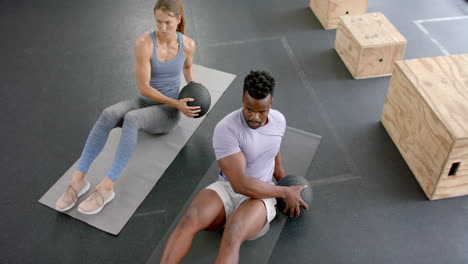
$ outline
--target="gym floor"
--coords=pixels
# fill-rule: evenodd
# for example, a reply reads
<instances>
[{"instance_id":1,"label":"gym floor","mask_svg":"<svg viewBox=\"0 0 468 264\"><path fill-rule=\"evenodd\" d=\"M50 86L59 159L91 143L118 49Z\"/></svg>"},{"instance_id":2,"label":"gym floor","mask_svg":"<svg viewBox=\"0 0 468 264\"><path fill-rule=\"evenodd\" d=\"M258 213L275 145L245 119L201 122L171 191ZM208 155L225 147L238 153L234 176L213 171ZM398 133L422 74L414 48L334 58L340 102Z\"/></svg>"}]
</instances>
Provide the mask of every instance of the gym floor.
<instances>
[{"instance_id":1,"label":"gym floor","mask_svg":"<svg viewBox=\"0 0 468 264\"><path fill-rule=\"evenodd\" d=\"M322 142L306 177L313 183L315 194L312 210L300 218L287 220L268 263L468 263L468 197L432 201L428 200L379 120L390 77L354 80L332 47L336 30L324 30L310 9L308 0L238 0L184 0L187 22L186 34L197 42L195 63L237 75L234 81L118 236L110 235L68 216L41 205L37 201L78 158L90 130L103 108L136 95L133 48L136 38L144 32L154 29L153 0L135 1L100 0L63 1L1 0L0 5L0 68L1 142L0 243L0 263L145 263L214 159L211 143L211 134L217 122L227 114L241 106L242 78L252 69L267 69L277 80L274 107L285 114L289 126L321 135ZM468 3L464 0L369 0L368 12L382 12L408 40L405 59L468 53Z\"/></svg>"}]
</instances>

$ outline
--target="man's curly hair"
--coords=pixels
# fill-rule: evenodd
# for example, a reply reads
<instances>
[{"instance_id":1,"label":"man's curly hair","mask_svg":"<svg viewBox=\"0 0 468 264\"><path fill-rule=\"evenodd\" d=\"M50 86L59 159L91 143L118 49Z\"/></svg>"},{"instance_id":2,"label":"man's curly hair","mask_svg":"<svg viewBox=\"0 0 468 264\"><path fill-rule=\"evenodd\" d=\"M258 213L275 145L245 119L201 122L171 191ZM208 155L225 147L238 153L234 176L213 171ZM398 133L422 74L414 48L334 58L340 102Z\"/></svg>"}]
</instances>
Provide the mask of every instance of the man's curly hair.
<instances>
[{"instance_id":1,"label":"man's curly hair","mask_svg":"<svg viewBox=\"0 0 468 264\"><path fill-rule=\"evenodd\" d=\"M266 98L270 93L273 98L275 82L274 78L266 71L261 71L255 70L257 71L252 71L245 77L244 82L243 93L247 92L253 98L258 100Z\"/></svg>"}]
</instances>

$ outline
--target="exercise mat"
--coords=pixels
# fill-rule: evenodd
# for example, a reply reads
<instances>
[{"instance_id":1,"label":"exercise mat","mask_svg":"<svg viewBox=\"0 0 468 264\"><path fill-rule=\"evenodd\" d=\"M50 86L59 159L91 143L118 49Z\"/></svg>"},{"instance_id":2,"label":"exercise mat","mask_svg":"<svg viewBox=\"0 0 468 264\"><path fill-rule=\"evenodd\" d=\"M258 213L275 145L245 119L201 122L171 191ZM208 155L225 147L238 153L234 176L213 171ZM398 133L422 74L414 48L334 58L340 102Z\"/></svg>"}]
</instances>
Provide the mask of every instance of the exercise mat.
<instances>
[{"instance_id":1,"label":"exercise mat","mask_svg":"<svg viewBox=\"0 0 468 264\"><path fill-rule=\"evenodd\" d=\"M306 175L321 140L321 136L288 127L282 141L280 150L283 164L286 174ZM239 263L254 264L260 264L267 263L277 241L287 217L277 210L277 215L274 220L270 223L270 228L267 234L255 240L244 242L241 248ZM217 255L221 240L221 236L220 232L208 231L202 231L197 234L187 255L181 263L199 264L213 263ZM210 167L186 203L181 211L159 243L146 263L159 263L167 240L177 224L196 195L207 186L217 180L219 173L219 169L216 160Z\"/></svg>"},{"instance_id":2,"label":"exercise mat","mask_svg":"<svg viewBox=\"0 0 468 264\"><path fill-rule=\"evenodd\" d=\"M102 211L95 215L85 215L78 212L77 208L80 202L87 198L89 192L79 198L76 206L65 213L90 225L114 235L118 234L178 154L206 116L192 120L182 115L179 125L170 133L163 135L152 135L140 131L137 145L131 159L123 171L114 187L116 195L113 201L106 205ZM111 132L105 146L88 171L87 178L91 185L91 191L100 182L111 165L120 139L121 129L116 127ZM211 106L213 107L234 79L234 75L197 65L194 65L193 71L197 81L203 83L209 90L212 99ZM39 202L54 209L56 201L66 189L71 180L72 174L76 166L76 161L65 173L42 197ZM187 83L182 82L181 88Z\"/></svg>"}]
</instances>

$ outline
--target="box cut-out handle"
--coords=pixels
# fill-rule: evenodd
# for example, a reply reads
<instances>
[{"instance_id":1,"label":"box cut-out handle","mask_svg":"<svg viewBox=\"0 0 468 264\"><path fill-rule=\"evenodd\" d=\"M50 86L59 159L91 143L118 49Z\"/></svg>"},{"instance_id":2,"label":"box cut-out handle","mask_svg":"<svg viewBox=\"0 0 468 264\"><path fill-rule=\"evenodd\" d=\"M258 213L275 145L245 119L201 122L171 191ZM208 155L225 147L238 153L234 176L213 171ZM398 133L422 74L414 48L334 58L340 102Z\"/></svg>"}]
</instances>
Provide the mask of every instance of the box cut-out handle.
<instances>
[{"instance_id":1,"label":"box cut-out handle","mask_svg":"<svg viewBox=\"0 0 468 264\"><path fill-rule=\"evenodd\" d=\"M460 163L461 162L455 162L457 163L453 163L450 169L448 176L455 176L458 170Z\"/></svg>"}]
</instances>

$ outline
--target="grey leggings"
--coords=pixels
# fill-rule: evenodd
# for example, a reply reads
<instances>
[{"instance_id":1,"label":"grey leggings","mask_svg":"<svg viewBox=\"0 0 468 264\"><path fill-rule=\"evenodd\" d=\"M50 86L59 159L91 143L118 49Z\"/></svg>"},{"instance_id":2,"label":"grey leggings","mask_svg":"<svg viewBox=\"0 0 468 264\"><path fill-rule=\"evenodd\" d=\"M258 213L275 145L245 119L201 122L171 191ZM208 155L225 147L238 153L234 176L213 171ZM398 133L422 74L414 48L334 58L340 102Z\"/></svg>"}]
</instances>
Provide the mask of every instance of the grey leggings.
<instances>
[{"instance_id":1,"label":"grey leggings","mask_svg":"<svg viewBox=\"0 0 468 264\"><path fill-rule=\"evenodd\" d=\"M137 142L138 132L140 129L151 134L161 134L168 133L176 127L180 119L180 113L177 109L167 105L145 100L140 98L120 102L104 109L91 131L86 142L85 146L76 169L86 174L91 164L102 150L112 129L118 126L122 126L122 132L118 148L111 166L106 175L111 180L116 181L121 172L128 162L133 152Z\"/></svg>"}]
</instances>

